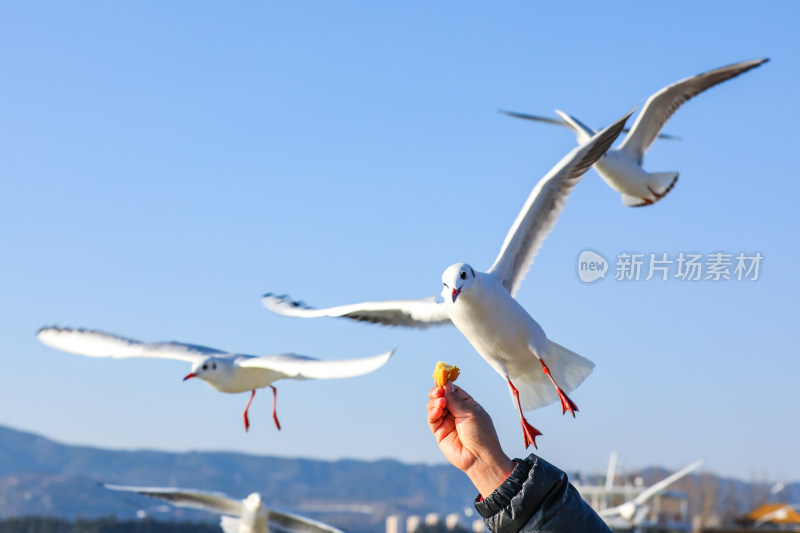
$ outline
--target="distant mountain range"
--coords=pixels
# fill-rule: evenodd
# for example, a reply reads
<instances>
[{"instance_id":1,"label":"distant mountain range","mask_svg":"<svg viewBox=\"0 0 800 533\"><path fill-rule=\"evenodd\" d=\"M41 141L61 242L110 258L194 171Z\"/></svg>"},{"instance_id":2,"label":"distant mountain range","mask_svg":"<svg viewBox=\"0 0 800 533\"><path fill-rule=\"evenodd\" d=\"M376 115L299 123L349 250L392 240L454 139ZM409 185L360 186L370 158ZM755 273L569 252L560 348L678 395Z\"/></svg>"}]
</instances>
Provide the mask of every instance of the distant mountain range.
<instances>
[{"instance_id":1,"label":"distant mountain range","mask_svg":"<svg viewBox=\"0 0 800 533\"><path fill-rule=\"evenodd\" d=\"M242 498L255 491L260 492L269 507L298 513L327 522L356 533L383 531L385 517L390 514L446 514L470 508L476 492L466 476L449 465L410 465L391 460L371 461L342 460L333 462L308 459L291 459L220 452L175 453L152 451L114 451L88 447L63 445L36 435L0 426L0 518L33 515L44 515L65 518L115 516L119 518L134 518L140 510L157 519L217 520L213 516L199 512L166 508L156 501L135 495L110 491L100 486L99 482L144 486L173 486L217 491ZM686 477L674 487L691 493L696 514L739 514L769 497L769 485L699 475ZM800 482L786 485L779 498L785 501L800 502ZM639 473L647 484L666 475L665 470L652 468Z\"/></svg>"}]
</instances>

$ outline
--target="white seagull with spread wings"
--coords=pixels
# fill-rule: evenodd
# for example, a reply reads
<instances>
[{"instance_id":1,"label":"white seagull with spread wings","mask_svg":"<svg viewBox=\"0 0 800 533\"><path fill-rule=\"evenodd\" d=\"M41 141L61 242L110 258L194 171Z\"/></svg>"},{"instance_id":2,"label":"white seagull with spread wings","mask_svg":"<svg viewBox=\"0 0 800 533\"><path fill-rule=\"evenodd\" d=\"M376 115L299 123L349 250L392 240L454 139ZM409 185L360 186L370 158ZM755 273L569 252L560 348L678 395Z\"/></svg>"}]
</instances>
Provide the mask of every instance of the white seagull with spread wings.
<instances>
[{"instance_id":1,"label":"white seagull with spread wings","mask_svg":"<svg viewBox=\"0 0 800 533\"><path fill-rule=\"evenodd\" d=\"M631 500L625 502L617 506L605 509L598 512L599 516L608 522L611 519L618 516L634 528L648 514L649 506L645 504L657 494L665 489L672 484L698 468L704 461L698 460L646 489Z\"/></svg>"},{"instance_id":2,"label":"white seagull with spread wings","mask_svg":"<svg viewBox=\"0 0 800 533\"><path fill-rule=\"evenodd\" d=\"M621 193L623 205L636 207L653 204L662 198L674 187L679 175L677 171L650 173L642 169L643 157L657 137L671 137L659 133L663 126L681 105L705 90L765 63L769 59L758 59L742 62L719 68L684 79L661 89L648 98L629 133L618 148L611 149L593 166L611 188ZM573 130L579 143L585 142L596 132L576 118L556 109L563 121L508 111L502 111L511 116L566 126Z\"/></svg>"},{"instance_id":3,"label":"white seagull with spread wings","mask_svg":"<svg viewBox=\"0 0 800 533\"><path fill-rule=\"evenodd\" d=\"M573 149L537 183L512 226L493 265L487 272L477 272L468 264L458 263L447 268L442 276L444 302L437 302L435 298L372 302L322 309L312 309L284 297L267 294L261 299L265 307L279 314L300 317L332 316L396 326L426 327L438 324L455 324L485 360L506 380L521 418L526 446L535 444L535 436L542 434L526 421L523 412L560 400L563 412L569 411L573 416L578 407L565 394L575 389L595 367L592 362L548 340L543 330L513 297L526 274L538 250L563 208L570 191L588 169L609 147L620 133L632 111L617 122L595 135L586 143ZM539 360L541 368L533 362Z\"/></svg>"},{"instance_id":4,"label":"white seagull with spread wings","mask_svg":"<svg viewBox=\"0 0 800 533\"><path fill-rule=\"evenodd\" d=\"M192 364L191 372L182 379L200 378L218 391L230 393L252 392L243 414L245 429L249 429L248 410L257 389L269 386L273 392L273 419L278 430L280 426L276 412L277 389L271 384L280 379L292 379L299 380L349 378L369 373L376 370L388 361L395 350L371 357L341 360L319 360L306 356L291 354L283 354L259 356L227 353L213 348L176 342L163 342L145 343L98 331L52 327L40 329L37 336L42 343L60 350L92 357L130 358L134 357L171 359L185 361Z\"/></svg>"},{"instance_id":5,"label":"white seagull with spread wings","mask_svg":"<svg viewBox=\"0 0 800 533\"><path fill-rule=\"evenodd\" d=\"M243 500L236 500L220 493L174 488L156 488L123 486L108 484L102 484L106 488L117 491L130 492L166 501L177 507L193 508L221 514L220 526L225 533L266 533L270 532L293 533L344 533L340 529L305 517L269 509L264 506L260 493L254 492Z\"/></svg>"}]
</instances>

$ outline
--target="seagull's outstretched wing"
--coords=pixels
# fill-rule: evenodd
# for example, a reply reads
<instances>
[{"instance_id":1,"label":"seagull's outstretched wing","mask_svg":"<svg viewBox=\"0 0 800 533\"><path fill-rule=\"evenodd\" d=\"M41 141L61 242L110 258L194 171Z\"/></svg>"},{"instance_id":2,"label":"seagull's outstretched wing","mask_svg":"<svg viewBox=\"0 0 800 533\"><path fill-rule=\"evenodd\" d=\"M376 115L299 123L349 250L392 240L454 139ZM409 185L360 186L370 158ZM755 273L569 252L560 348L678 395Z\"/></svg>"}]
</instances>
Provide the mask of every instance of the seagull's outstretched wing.
<instances>
[{"instance_id":1,"label":"seagull's outstretched wing","mask_svg":"<svg viewBox=\"0 0 800 533\"><path fill-rule=\"evenodd\" d=\"M716 69L681 80L662 89L649 97L636 120L629 134L621 144L619 149L625 152L641 164L644 156L666 122L681 105L693 97L715 85L737 76L768 61L766 58L746 61Z\"/></svg>"},{"instance_id":2,"label":"seagull's outstretched wing","mask_svg":"<svg viewBox=\"0 0 800 533\"><path fill-rule=\"evenodd\" d=\"M394 353L394 350L385 353L369 357L338 360L320 360L310 357L291 354L272 355L250 358L239 363L240 367L252 367L269 369L284 374L286 378L299 379L333 379L354 377L372 372L384 365Z\"/></svg>"},{"instance_id":3,"label":"seagull's outstretched wing","mask_svg":"<svg viewBox=\"0 0 800 533\"><path fill-rule=\"evenodd\" d=\"M393 326L406 326L423 328L451 323L444 304L436 301L436 297L432 296L427 298L411 300L398 300L369 302L333 307L325 309L315 309L307 306L300 302L290 300L285 296L274 295L267 293L262 298L262 303L266 308L275 313L286 316L307 318L322 317L344 317L356 320Z\"/></svg>"},{"instance_id":4,"label":"seagull's outstretched wing","mask_svg":"<svg viewBox=\"0 0 800 533\"><path fill-rule=\"evenodd\" d=\"M703 463L702 459L695 462L674 473L662 480L649 487L637 496L633 501L634 504L641 505L671 484L697 469Z\"/></svg>"},{"instance_id":5,"label":"seagull's outstretched wing","mask_svg":"<svg viewBox=\"0 0 800 533\"><path fill-rule=\"evenodd\" d=\"M524 278L539 248L556 221L563 208L567 198L573 187L587 170L605 153L621 132L627 118L633 113L633 109L621 119L594 135L587 143L575 148L551 169L549 173L536 184L506 237L498 256L488 272L497 276L509 292L513 296Z\"/></svg>"},{"instance_id":6,"label":"seagull's outstretched wing","mask_svg":"<svg viewBox=\"0 0 800 533\"><path fill-rule=\"evenodd\" d=\"M49 346L60 350L92 357L104 357L123 358L136 357L172 359L186 361L193 363L213 355L220 355L226 353L215 349L194 345L175 342L167 342L145 343L103 332L90 330L52 327L47 327L39 330L37 337L43 343Z\"/></svg>"},{"instance_id":7,"label":"seagull's outstretched wing","mask_svg":"<svg viewBox=\"0 0 800 533\"><path fill-rule=\"evenodd\" d=\"M221 493L197 491L174 488L157 488L122 486L109 484L103 484L104 487L113 490L137 493L142 495L167 501L176 506L200 509L240 517L242 513L242 501L232 499Z\"/></svg>"},{"instance_id":8,"label":"seagull's outstretched wing","mask_svg":"<svg viewBox=\"0 0 800 533\"><path fill-rule=\"evenodd\" d=\"M315 520L292 514L271 510L268 511L269 529L271 533L344 533L342 530Z\"/></svg>"},{"instance_id":9,"label":"seagull's outstretched wing","mask_svg":"<svg viewBox=\"0 0 800 533\"><path fill-rule=\"evenodd\" d=\"M626 502L620 505L602 510L597 513L604 518L618 515L627 520L632 520L636 514L638 508L643 505L656 494L664 489L671 484L698 468L704 461L698 460L690 465L647 488L633 499Z\"/></svg>"},{"instance_id":10,"label":"seagull's outstretched wing","mask_svg":"<svg viewBox=\"0 0 800 533\"><path fill-rule=\"evenodd\" d=\"M565 120L561 120L552 118L505 110L499 110L500 113L516 118L537 121L560 126L570 129L577 133L577 130L575 130L574 125ZM672 134L659 133L658 138L670 140L678 140L681 138ZM630 129L625 127L622 131L626 133L630 131ZM590 136L597 131L590 128L591 132ZM560 116L561 114L557 109L557 112Z\"/></svg>"}]
</instances>

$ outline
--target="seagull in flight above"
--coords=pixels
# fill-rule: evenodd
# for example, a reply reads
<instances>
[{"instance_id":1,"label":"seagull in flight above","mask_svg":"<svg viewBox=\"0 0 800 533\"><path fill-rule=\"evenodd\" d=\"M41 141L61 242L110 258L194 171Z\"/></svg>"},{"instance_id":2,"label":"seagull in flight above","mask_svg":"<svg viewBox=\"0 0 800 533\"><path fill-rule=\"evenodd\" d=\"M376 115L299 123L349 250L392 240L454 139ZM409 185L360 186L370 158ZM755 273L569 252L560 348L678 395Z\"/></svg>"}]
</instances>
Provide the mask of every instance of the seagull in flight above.
<instances>
[{"instance_id":1,"label":"seagull in flight above","mask_svg":"<svg viewBox=\"0 0 800 533\"><path fill-rule=\"evenodd\" d=\"M273 403L272 416L277 429L281 429L276 412L277 389L271 384L280 379L291 379L300 380L349 378L373 372L385 364L395 350L370 357L341 360L320 360L305 356L292 354L284 354L260 356L233 354L207 347L176 342L163 342L145 343L99 331L50 327L39 329L37 337L43 344L64 351L92 357L130 358L134 357L172 359L192 363L191 371L182 379L200 378L218 391L229 393L252 392L243 414L245 430L249 429L248 411L257 389L269 386L273 392Z\"/></svg>"},{"instance_id":2,"label":"seagull in flight above","mask_svg":"<svg viewBox=\"0 0 800 533\"><path fill-rule=\"evenodd\" d=\"M769 60L765 58L741 62L709 71L681 80L661 89L648 98L629 133L617 149L611 149L593 166L611 188L621 193L623 205L634 207L650 205L661 199L674 187L679 175L677 171L650 173L642 168L643 159L656 137L674 138L660 133L665 123L681 105L707 89L759 66ZM507 115L566 126L573 130L579 143L585 143L596 132L576 118L559 110L555 111L564 121L514 112L502 111Z\"/></svg>"},{"instance_id":3,"label":"seagull in flight above","mask_svg":"<svg viewBox=\"0 0 800 533\"><path fill-rule=\"evenodd\" d=\"M242 500L235 500L221 493L173 488L157 488L122 486L103 483L104 488L117 491L130 492L166 501L177 507L192 508L222 514L220 525L225 533L266 533L270 532L293 533L345 533L339 529L305 517L269 509L264 506L260 493L254 492Z\"/></svg>"},{"instance_id":4,"label":"seagull in flight above","mask_svg":"<svg viewBox=\"0 0 800 533\"><path fill-rule=\"evenodd\" d=\"M479 353L507 382L512 398L520 414L526 448L535 442L535 436L542 434L527 422L523 412L560 400L563 414L569 411L574 417L577 407L567 395L587 377L595 365L591 361L549 340L540 326L514 298L538 250L563 208L570 191L588 169L611 145L622 130L632 110L618 121L595 135L586 143L573 149L536 184L509 232L494 263L487 272L478 272L466 263L457 263L447 268L442 276L444 302L437 302L435 298L361 303L324 309L312 309L285 297L266 294L262 299L263 305L274 312L287 316L306 317L332 316L396 326L427 327L432 325L454 323Z\"/></svg>"}]
</instances>

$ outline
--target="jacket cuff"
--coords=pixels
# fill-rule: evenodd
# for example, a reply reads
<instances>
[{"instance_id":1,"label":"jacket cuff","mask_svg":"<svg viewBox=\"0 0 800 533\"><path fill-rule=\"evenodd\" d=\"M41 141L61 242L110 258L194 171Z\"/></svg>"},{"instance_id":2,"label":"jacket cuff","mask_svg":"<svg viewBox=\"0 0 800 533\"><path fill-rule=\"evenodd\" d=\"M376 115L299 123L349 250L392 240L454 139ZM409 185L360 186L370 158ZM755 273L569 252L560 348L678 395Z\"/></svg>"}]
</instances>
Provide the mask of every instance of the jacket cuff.
<instances>
[{"instance_id":1,"label":"jacket cuff","mask_svg":"<svg viewBox=\"0 0 800 533\"><path fill-rule=\"evenodd\" d=\"M484 498L479 494L475 499L474 504L478 512L485 518L489 518L509 505L513 496L519 493L523 485L527 479L533 463L519 458L514 458L515 467L503 483L489 496Z\"/></svg>"},{"instance_id":2,"label":"jacket cuff","mask_svg":"<svg viewBox=\"0 0 800 533\"><path fill-rule=\"evenodd\" d=\"M566 475L559 469L532 453L526 460L515 458L516 466L507 479L488 497L480 501L475 501L474 506L480 515L489 522L495 522L510 526L521 527L536 513L546 508L551 512L560 505L550 501L554 498L558 499L567 483Z\"/></svg>"}]
</instances>

